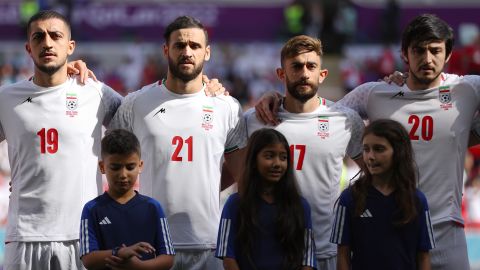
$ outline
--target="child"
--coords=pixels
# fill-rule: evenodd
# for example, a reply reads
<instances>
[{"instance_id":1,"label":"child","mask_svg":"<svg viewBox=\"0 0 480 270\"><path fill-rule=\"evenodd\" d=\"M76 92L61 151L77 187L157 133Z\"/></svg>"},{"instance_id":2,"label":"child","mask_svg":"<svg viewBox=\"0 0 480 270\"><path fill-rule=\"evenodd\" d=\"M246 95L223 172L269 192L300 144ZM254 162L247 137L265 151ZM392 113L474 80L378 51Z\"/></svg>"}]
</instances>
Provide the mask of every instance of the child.
<instances>
[{"instance_id":1,"label":"child","mask_svg":"<svg viewBox=\"0 0 480 270\"><path fill-rule=\"evenodd\" d=\"M335 220L331 236L331 242L338 244L337 270L353 269L388 269L393 270L430 269L429 250L435 247L427 201L424 194L416 189L417 178L409 134L399 123L392 120L376 120L366 127L363 137L363 161L362 176L350 187L341 194L336 211Z\"/></svg>"},{"instance_id":2,"label":"child","mask_svg":"<svg viewBox=\"0 0 480 270\"><path fill-rule=\"evenodd\" d=\"M288 142L282 134L272 129L260 129L253 133L249 139L245 170L242 178L239 183L239 192L231 195L224 206L218 234L216 256L222 259L225 270L238 269L276 270L311 269L316 268L315 249L312 233L310 214L310 208L306 200L299 195L292 169Z\"/></svg>"},{"instance_id":3,"label":"child","mask_svg":"<svg viewBox=\"0 0 480 270\"><path fill-rule=\"evenodd\" d=\"M108 267L117 269L170 269L174 260L174 252L170 237L167 220L159 203L153 199L139 194L134 189L134 185L143 166L143 162L140 158L140 144L134 134L128 131L119 129L108 132L101 142L101 155L102 159L99 163L100 170L106 176L109 187L108 191L89 202L84 207L81 220L80 243L80 256L85 267L89 269L104 269Z\"/></svg>"}]
</instances>

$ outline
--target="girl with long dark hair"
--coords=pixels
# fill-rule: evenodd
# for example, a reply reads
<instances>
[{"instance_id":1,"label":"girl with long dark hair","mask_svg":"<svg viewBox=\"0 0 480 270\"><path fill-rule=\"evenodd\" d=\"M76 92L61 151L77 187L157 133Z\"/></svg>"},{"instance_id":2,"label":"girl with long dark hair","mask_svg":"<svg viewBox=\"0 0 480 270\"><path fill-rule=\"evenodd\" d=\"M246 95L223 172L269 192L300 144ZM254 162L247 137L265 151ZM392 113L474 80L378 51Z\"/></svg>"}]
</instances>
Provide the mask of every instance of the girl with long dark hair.
<instances>
[{"instance_id":1,"label":"girl with long dark hair","mask_svg":"<svg viewBox=\"0 0 480 270\"><path fill-rule=\"evenodd\" d=\"M335 212L335 220L330 240L338 245L337 270L353 269L388 269L393 270L430 269L429 250L435 247L427 201L423 193L416 189L417 177L412 148L408 133L398 122L391 120L376 120L366 127L363 137L363 158L364 164L361 177L350 187L341 194Z\"/></svg>"},{"instance_id":2,"label":"girl with long dark hair","mask_svg":"<svg viewBox=\"0 0 480 270\"><path fill-rule=\"evenodd\" d=\"M223 259L225 270L295 270L300 269L304 270L316 268L315 251L311 225L310 208L306 200L300 196L293 173L288 142L281 133L273 129L260 129L252 134L248 143L245 171L239 183L239 192L231 195L224 206L218 235L216 256Z\"/></svg>"}]
</instances>

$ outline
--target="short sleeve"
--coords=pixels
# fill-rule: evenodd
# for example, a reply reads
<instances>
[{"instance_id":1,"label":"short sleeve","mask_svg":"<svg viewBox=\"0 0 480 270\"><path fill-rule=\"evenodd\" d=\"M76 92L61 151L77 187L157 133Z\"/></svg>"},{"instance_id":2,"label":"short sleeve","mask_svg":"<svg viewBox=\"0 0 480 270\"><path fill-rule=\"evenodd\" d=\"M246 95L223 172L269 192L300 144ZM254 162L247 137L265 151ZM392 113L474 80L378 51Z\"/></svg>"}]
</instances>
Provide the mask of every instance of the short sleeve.
<instances>
[{"instance_id":1,"label":"short sleeve","mask_svg":"<svg viewBox=\"0 0 480 270\"><path fill-rule=\"evenodd\" d=\"M316 250L312 226L311 215L311 209L307 201L302 198L302 203L304 211L305 234L304 237L305 244L303 261L302 262L302 266L307 266L312 268L317 269L315 250Z\"/></svg>"},{"instance_id":2,"label":"short sleeve","mask_svg":"<svg viewBox=\"0 0 480 270\"><path fill-rule=\"evenodd\" d=\"M84 206L81 217L80 230L80 237L79 235L80 243L80 257L95 251L99 250L98 236L97 235L94 226L94 218L91 211L92 210L93 200Z\"/></svg>"},{"instance_id":3,"label":"short sleeve","mask_svg":"<svg viewBox=\"0 0 480 270\"><path fill-rule=\"evenodd\" d=\"M114 90L108 86L104 84L102 84L101 93L102 91L102 101L104 105L105 110L105 114L102 125L103 124L106 128L109 125L116 112L120 105L122 101L122 98L120 94L119 94Z\"/></svg>"},{"instance_id":4,"label":"short sleeve","mask_svg":"<svg viewBox=\"0 0 480 270\"><path fill-rule=\"evenodd\" d=\"M109 129L124 129L133 132L133 122L134 116L133 107L140 90L129 94L124 98L122 103L116 112L110 124Z\"/></svg>"},{"instance_id":5,"label":"short sleeve","mask_svg":"<svg viewBox=\"0 0 480 270\"><path fill-rule=\"evenodd\" d=\"M342 193L335 207L334 212L334 221L331 233L330 242L341 245L351 245L351 231L350 224L351 210L352 212L351 205L352 198L351 196L350 189L345 189Z\"/></svg>"},{"instance_id":6,"label":"short sleeve","mask_svg":"<svg viewBox=\"0 0 480 270\"><path fill-rule=\"evenodd\" d=\"M226 143L225 148L225 153L229 153L246 146L247 139L245 120L243 116L243 112L241 106L237 100L230 97L231 111L230 124L232 128L228 131Z\"/></svg>"},{"instance_id":7,"label":"short sleeve","mask_svg":"<svg viewBox=\"0 0 480 270\"><path fill-rule=\"evenodd\" d=\"M347 121L351 134L351 135L346 151L347 155L352 159L356 159L360 157L362 153L362 138L365 127L365 125L363 121L357 112L349 108L343 106L339 104L335 104L332 108L333 110L342 111L346 116L348 120Z\"/></svg>"},{"instance_id":8,"label":"short sleeve","mask_svg":"<svg viewBox=\"0 0 480 270\"><path fill-rule=\"evenodd\" d=\"M215 256L222 259L226 257L231 258L236 258L235 254L236 254L235 246L236 246L235 240L235 236L238 228L237 219L239 197L238 193L235 193L230 196L225 204L223 209L218 232L217 241L217 248L215 254Z\"/></svg>"},{"instance_id":9,"label":"short sleeve","mask_svg":"<svg viewBox=\"0 0 480 270\"><path fill-rule=\"evenodd\" d=\"M422 251L427 251L435 247L435 243L433 231L431 221L429 209L426 197L421 191L417 191L417 196L419 200L420 206L419 208L421 211L418 216L419 216L419 225L420 223L418 249Z\"/></svg>"},{"instance_id":10,"label":"short sleeve","mask_svg":"<svg viewBox=\"0 0 480 270\"><path fill-rule=\"evenodd\" d=\"M335 104L338 104L349 108L355 111L364 119L368 119L367 112L367 107L369 95L372 90L374 86L378 84L378 82L369 82L371 83L366 83L359 86L354 89Z\"/></svg>"},{"instance_id":11,"label":"short sleeve","mask_svg":"<svg viewBox=\"0 0 480 270\"><path fill-rule=\"evenodd\" d=\"M171 238L168 222L163 210L159 202L151 199L155 207L156 215L158 219L157 226L157 236L155 240L156 255L175 255L173 244Z\"/></svg>"}]
</instances>

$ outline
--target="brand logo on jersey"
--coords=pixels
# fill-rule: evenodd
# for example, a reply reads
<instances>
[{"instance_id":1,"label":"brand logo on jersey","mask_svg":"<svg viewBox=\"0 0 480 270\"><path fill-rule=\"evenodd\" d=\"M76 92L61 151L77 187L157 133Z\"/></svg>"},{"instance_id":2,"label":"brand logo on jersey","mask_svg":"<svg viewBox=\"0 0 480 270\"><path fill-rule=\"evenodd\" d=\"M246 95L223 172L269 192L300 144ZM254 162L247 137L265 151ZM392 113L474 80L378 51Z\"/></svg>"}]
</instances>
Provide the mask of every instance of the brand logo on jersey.
<instances>
[{"instance_id":1,"label":"brand logo on jersey","mask_svg":"<svg viewBox=\"0 0 480 270\"><path fill-rule=\"evenodd\" d=\"M28 97L20 104L26 103L24 102L32 103L33 102L32 97Z\"/></svg>"},{"instance_id":2,"label":"brand logo on jersey","mask_svg":"<svg viewBox=\"0 0 480 270\"><path fill-rule=\"evenodd\" d=\"M373 217L373 216L369 210L367 209L359 216L362 218L369 218Z\"/></svg>"},{"instance_id":3,"label":"brand logo on jersey","mask_svg":"<svg viewBox=\"0 0 480 270\"><path fill-rule=\"evenodd\" d=\"M442 109L447 110L451 108L452 108L451 97L451 93L450 88L449 86L439 87L439 100L442 104L440 106Z\"/></svg>"},{"instance_id":4,"label":"brand logo on jersey","mask_svg":"<svg viewBox=\"0 0 480 270\"><path fill-rule=\"evenodd\" d=\"M98 223L101 225L106 225L111 224L111 222L107 216L106 216Z\"/></svg>"},{"instance_id":5,"label":"brand logo on jersey","mask_svg":"<svg viewBox=\"0 0 480 270\"><path fill-rule=\"evenodd\" d=\"M73 117L77 115L78 113L77 109L76 111L78 104L78 99L76 94L74 93L67 93L66 96L66 115Z\"/></svg>"},{"instance_id":6,"label":"brand logo on jersey","mask_svg":"<svg viewBox=\"0 0 480 270\"><path fill-rule=\"evenodd\" d=\"M166 111L166 109L165 108L161 108L153 115L155 116L159 113L160 113L164 114Z\"/></svg>"},{"instance_id":7,"label":"brand logo on jersey","mask_svg":"<svg viewBox=\"0 0 480 270\"><path fill-rule=\"evenodd\" d=\"M390 98L392 98L392 99L396 97L403 97L404 96L404 92L402 91L400 91L398 92Z\"/></svg>"},{"instance_id":8,"label":"brand logo on jersey","mask_svg":"<svg viewBox=\"0 0 480 270\"><path fill-rule=\"evenodd\" d=\"M208 131L209 130L213 128L213 124L212 126L214 114L213 113L213 107L209 106L203 106L202 112L203 110L202 121L202 128L203 128Z\"/></svg>"},{"instance_id":9,"label":"brand logo on jersey","mask_svg":"<svg viewBox=\"0 0 480 270\"><path fill-rule=\"evenodd\" d=\"M323 139L328 138L329 136L329 121L328 117L324 117L324 116L322 117L318 117L318 120L317 125L318 129L317 136L318 136Z\"/></svg>"}]
</instances>

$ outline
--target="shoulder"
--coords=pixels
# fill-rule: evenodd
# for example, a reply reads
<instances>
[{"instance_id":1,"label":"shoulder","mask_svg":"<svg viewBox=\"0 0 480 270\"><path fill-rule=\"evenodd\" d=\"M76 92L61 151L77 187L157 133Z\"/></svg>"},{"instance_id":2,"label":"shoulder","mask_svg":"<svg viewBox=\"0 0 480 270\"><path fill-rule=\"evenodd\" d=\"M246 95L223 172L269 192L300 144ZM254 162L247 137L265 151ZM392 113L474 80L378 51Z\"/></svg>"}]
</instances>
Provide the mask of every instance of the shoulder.
<instances>
[{"instance_id":1,"label":"shoulder","mask_svg":"<svg viewBox=\"0 0 480 270\"><path fill-rule=\"evenodd\" d=\"M342 191L339 197L339 200L340 204L345 205L349 205L353 203L353 197L352 186L349 187Z\"/></svg>"},{"instance_id":2,"label":"shoulder","mask_svg":"<svg viewBox=\"0 0 480 270\"><path fill-rule=\"evenodd\" d=\"M84 210L91 211L98 207L99 206L104 204L108 202L107 201L105 197L105 194L103 194L96 197L96 198L89 201L85 204L84 209Z\"/></svg>"},{"instance_id":3,"label":"shoulder","mask_svg":"<svg viewBox=\"0 0 480 270\"><path fill-rule=\"evenodd\" d=\"M426 197L424 193L417 189L415 193L415 195L419 201L422 207L424 208L428 208L428 202Z\"/></svg>"},{"instance_id":4,"label":"shoulder","mask_svg":"<svg viewBox=\"0 0 480 270\"><path fill-rule=\"evenodd\" d=\"M334 103L330 108L331 111L334 112L338 112L344 114L348 119L359 120L361 121L361 119L358 113L354 110L346 106L339 103Z\"/></svg>"},{"instance_id":5,"label":"shoulder","mask_svg":"<svg viewBox=\"0 0 480 270\"><path fill-rule=\"evenodd\" d=\"M150 206L158 211L160 210L163 214L163 207L162 207L160 202L153 198L142 194L137 194L139 200L144 204Z\"/></svg>"},{"instance_id":6,"label":"shoulder","mask_svg":"<svg viewBox=\"0 0 480 270\"><path fill-rule=\"evenodd\" d=\"M303 208L306 212L310 212L311 210L311 208L309 203L302 195L301 198L301 203Z\"/></svg>"},{"instance_id":7,"label":"shoulder","mask_svg":"<svg viewBox=\"0 0 480 270\"><path fill-rule=\"evenodd\" d=\"M360 85L355 88L351 91L351 93L355 93L369 91L373 90L373 89L381 87L382 88L390 88L391 86L391 85L382 81L380 82L368 82Z\"/></svg>"},{"instance_id":8,"label":"shoulder","mask_svg":"<svg viewBox=\"0 0 480 270\"><path fill-rule=\"evenodd\" d=\"M28 80L26 79L12 84L8 84L6 85L0 86L0 95L2 94L11 92L16 91L20 89L28 89L32 88L33 84Z\"/></svg>"},{"instance_id":9,"label":"shoulder","mask_svg":"<svg viewBox=\"0 0 480 270\"><path fill-rule=\"evenodd\" d=\"M236 112L242 108L241 105L238 100L231 96L219 95L220 96L211 97L214 101L215 103L224 105L233 111Z\"/></svg>"}]
</instances>

